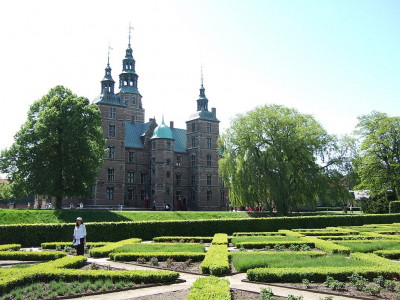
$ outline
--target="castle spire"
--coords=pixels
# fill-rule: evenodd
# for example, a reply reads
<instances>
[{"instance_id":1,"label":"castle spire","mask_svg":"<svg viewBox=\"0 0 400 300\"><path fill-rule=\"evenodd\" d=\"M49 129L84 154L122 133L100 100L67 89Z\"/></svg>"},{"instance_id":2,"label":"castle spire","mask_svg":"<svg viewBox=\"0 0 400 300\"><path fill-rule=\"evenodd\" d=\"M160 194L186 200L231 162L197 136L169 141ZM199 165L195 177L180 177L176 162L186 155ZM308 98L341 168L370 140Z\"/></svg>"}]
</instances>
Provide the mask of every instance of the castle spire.
<instances>
[{"instance_id":1,"label":"castle spire","mask_svg":"<svg viewBox=\"0 0 400 300\"><path fill-rule=\"evenodd\" d=\"M115 82L112 77L111 72L112 69L111 69L109 61L110 54L110 50L112 50L112 49L109 42L108 49L108 53L107 66L105 69L105 74L103 79L101 82L101 93L104 94L105 92L110 94L114 94L114 88Z\"/></svg>"},{"instance_id":2,"label":"castle spire","mask_svg":"<svg viewBox=\"0 0 400 300\"><path fill-rule=\"evenodd\" d=\"M201 85L199 98L197 101L197 111L208 111L208 100L205 95L205 89L203 83L203 68L201 65Z\"/></svg>"}]
</instances>

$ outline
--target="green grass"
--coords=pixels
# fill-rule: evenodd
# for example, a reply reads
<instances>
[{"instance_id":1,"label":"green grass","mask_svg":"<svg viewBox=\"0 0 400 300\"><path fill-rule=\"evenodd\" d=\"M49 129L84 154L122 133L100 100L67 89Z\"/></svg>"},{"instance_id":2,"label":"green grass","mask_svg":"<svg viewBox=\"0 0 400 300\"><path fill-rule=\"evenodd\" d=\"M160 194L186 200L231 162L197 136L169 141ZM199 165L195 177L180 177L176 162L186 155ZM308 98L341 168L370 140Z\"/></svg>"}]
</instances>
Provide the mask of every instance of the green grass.
<instances>
[{"instance_id":1,"label":"green grass","mask_svg":"<svg viewBox=\"0 0 400 300\"><path fill-rule=\"evenodd\" d=\"M177 220L201 220L224 219L238 219L251 217L245 212L232 212L220 211L210 212L180 211L176 212L172 211L126 211L88 210L71 210L67 209L59 210L29 210L23 209L19 210L15 209L0 209L0 225L15 224L37 224L41 223L45 224L52 223L75 223L77 216L83 217L84 222L109 222L132 221L154 221Z\"/></svg>"},{"instance_id":2,"label":"green grass","mask_svg":"<svg viewBox=\"0 0 400 300\"><path fill-rule=\"evenodd\" d=\"M367 264L362 261L345 257L341 255L321 256L316 257L306 253L296 252L297 253L283 252L279 253L253 252L236 252L231 255L233 264L234 264L236 270L241 271L245 271L249 269L264 267L277 268L294 268L317 267L338 267L336 266L347 267L364 266Z\"/></svg>"},{"instance_id":3,"label":"green grass","mask_svg":"<svg viewBox=\"0 0 400 300\"><path fill-rule=\"evenodd\" d=\"M357 241L353 241L349 240L351 241L334 241L335 243L343 246L351 248L351 252L372 252L378 250L400 250L400 244L398 241L384 240L373 240Z\"/></svg>"},{"instance_id":4,"label":"green grass","mask_svg":"<svg viewBox=\"0 0 400 300\"><path fill-rule=\"evenodd\" d=\"M143 243L141 244L135 244L125 245L121 247L113 251L115 252L205 252L205 246L200 244L176 243Z\"/></svg>"},{"instance_id":5,"label":"green grass","mask_svg":"<svg viewBox=\"0 0 400 300\"><path fill-rule=\"evenodd\" d=\"M277 241L300 241L299 238L295 237L277 236L241 236L237 237L233 237L231 243L232 241L232 244L236 245L236 243L245 242L261 242L272 241L270 242Z\"/></svg>"}]
</instances>

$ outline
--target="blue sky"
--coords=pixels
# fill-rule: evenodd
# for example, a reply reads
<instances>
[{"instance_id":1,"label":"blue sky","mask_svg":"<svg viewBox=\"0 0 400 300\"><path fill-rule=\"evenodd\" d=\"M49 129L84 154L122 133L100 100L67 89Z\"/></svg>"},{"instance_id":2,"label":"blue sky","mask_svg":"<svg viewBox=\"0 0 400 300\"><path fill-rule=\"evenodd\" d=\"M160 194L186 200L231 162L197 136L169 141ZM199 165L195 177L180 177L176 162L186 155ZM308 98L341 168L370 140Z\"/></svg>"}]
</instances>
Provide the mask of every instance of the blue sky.
<instances>
[{"instance_id":1,"label":"blue sky","mask_svg":"<svg viewBox=\"0 0 400 300\"><path fill-rule=\"evenodd\" d=\"M204 67L204 84L210 107L216 107L222 131L228 127L231 118L261 105L274 103L292 107L315 116L329 133L341 135L351 133L357 123L357 116L377 110L393 116L400 116L400 54L400 1L377 0L317 1L218 0L184 1L161 0L157 1L40 1L9 1L2 3L0 14L1 106L0 149L8 147L13 143L13 136L24 122L30 105L58 84L64 85L77 94L92 99L100 93L100 81L103 77L107 61L107 48L110 41L112 48L110 59L113 78L117 81L128 40L128 24L133 23L132 47L147 119L155 116L160 123L163 113L167 124L172 120L177 128L185 128L185 121L195 109L200 86L200 65Z\"/></svg>"}]
</instances>

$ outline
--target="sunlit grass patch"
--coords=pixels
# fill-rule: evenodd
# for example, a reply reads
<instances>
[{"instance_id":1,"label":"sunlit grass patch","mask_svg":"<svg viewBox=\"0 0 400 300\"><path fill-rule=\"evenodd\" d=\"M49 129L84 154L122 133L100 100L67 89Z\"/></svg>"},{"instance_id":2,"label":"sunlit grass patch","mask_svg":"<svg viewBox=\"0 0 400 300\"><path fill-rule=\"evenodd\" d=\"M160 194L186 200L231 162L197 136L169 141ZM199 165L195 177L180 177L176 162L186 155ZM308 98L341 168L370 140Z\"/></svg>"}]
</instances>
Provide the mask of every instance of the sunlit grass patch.
<instances>
[{"instance_id":1,"label":"sunlit grass patch","mask_svg":"<svg viewBox=\"0 0 400 300\"><path fill-rule=\"evenodd\" d=\"M387 240L365 240L361 241L334 241L336 244L348 247L351 249L351 252L372 252L378 250L400 250L400 245L399 241Z\"/></svg>"}]
</instances>

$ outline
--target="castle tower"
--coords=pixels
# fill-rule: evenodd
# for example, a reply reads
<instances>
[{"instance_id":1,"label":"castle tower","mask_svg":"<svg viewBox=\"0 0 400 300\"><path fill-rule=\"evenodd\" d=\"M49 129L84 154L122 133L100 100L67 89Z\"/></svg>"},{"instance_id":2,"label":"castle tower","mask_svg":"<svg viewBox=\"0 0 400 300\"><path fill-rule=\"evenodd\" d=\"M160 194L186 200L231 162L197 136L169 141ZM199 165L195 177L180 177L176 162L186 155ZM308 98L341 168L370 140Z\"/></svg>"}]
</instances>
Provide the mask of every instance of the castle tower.
<instances>
[{"instance_id":1,"label":"castle tower","mask_svg":"<svg viewBox=\"0 0 400 300\"><path fill-rule=\"evenodd\" d=\"M206 210L218 210L224 205L220 203L220 186L218 172L217 140L219 136L219 121L216 116L216 109L208 110L208 100L205 94L205 89L203 83L203 74L201 74L201 85L199 98L197 100L197 111L191 115L187 123L187 149L189 157L189 184L191 190L189 196L188 205L191 209Z\"/></svg>"},{"instance_id":2,"label":"castle tower","mask_svg":"<svg viewBox=\"0 0 400 300\"><path fill-rule=\"evenodd\" d=\"M135 61L132 54L131 42L131 38L130 27L129 32L129 38L128 47L126 51L125 57L122 62L122 71L119 76L119 95L123 103L127 105L126 116L126 120L135 123L144 123L145 115L145 111L142 106L142 97L138 90L138 76L135 70Z\"/></svg>"}]
</instances>

